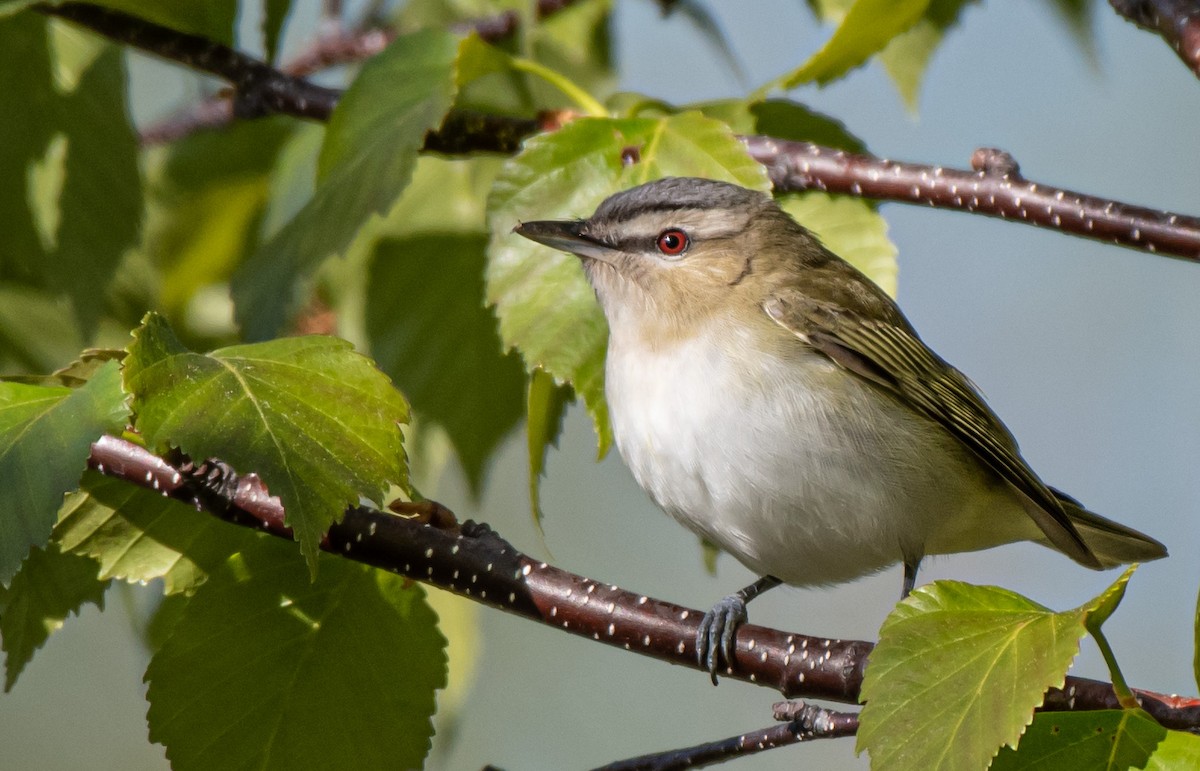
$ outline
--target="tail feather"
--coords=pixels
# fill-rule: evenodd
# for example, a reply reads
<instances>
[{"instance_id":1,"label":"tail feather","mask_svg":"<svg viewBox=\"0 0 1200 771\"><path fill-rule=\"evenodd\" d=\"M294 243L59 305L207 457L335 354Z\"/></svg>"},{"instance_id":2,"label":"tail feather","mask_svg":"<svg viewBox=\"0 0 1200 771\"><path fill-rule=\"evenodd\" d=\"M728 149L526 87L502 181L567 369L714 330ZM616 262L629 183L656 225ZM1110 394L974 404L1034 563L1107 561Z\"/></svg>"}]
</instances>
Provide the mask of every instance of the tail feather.
<instances>
[{"instance_id":1,"label":"tail feather","mask_svg":"<svg viewBox=\"0 0 1200 771\"><path fill-rule=\"evenodd\" d=\"M1150 561L1168 556L1166 547L1158 541L1144 534L1087 510L1072 498L1054 489L1054 492L1062 504L1065 512L1090 550L1099 560L1103 568L1109 568L1128 563Z\"/></svg>"}]
</instances>

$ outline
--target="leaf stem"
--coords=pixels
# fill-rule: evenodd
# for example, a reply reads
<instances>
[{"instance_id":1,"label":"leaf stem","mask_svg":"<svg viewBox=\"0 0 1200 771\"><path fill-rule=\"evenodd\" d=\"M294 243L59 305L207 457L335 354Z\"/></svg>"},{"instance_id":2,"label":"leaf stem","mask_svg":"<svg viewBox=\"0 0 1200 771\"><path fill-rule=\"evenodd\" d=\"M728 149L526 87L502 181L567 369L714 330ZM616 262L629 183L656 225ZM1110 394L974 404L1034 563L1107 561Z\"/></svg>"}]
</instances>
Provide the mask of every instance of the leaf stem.
<instances>
[{"instance_id":1,"label":"leaf stem","mask_svg":"<svg viewBox=\"0 0 1200 771\"><path fill-rule=\"evenodd\" d=\"M1113 690L1117 697L1119 703L1126 709L1140 709L1141 705L1124 678L1123 674L1120 669L1113 651L1099 625L1089 624L1089 631L1097 644L1110 672Z\"/></svg>"},{"instance_id":2,"label":"leaf stem","mask_svg":"<svg viewBox=\"0 0 1200 771\"><path fill-rule=\"evenodd\" d=\"M603 105L584 89L560 73L532 60L514 57L512 61L512 68L538 77L560 91L569 98L588 115L594 117L608 117L609 113Z\"/></svg>"}]
</instances>

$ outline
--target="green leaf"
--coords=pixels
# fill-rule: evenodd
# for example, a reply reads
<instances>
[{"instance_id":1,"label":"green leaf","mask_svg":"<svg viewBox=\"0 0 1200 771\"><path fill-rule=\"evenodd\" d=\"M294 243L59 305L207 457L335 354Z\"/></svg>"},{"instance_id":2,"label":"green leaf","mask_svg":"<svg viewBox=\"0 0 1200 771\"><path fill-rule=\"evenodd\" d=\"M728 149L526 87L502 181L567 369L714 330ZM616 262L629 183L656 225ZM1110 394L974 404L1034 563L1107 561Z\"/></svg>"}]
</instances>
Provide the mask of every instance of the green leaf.
<instances>
[{"instance_id":1,"label":"green leaf","mask_svg":"<svg viewBox=\"0 0 1200 771\"><path fill-rule=\"evenodd\" d=\"M834 195L816 191L800 193L780 197L780 205L800 223L816 234L829 249L852 264L893 297L896 293L898 268L896 258L898 250L888 237L886 220L863 199Z\"/></svg>"},{"instance_id":2,"label":"green leaf","mask_svg":"<svg viewBox=\"0 0 1200 771\"><path fill-rule=\"evenodd\" d=\"M143 212L137 140L129 121L123 51L73 27L49 22L38 14L23 14L0 20L0 112L21 116L22 128L0 156L0 221L7 223L0 236L0 253L13 264L0 267L0 275L15 273L46 287L70 296L80 329L91 336L105 305L105 293L127 248L135 242Z\"/></svg>"},{"instance_id":3,"label":"green leaf","mask_svg":"<svg viewBox=\"0 0 1200 771\"><path fill-rule=\"evenodd\" d=\"M1087 58L1095 62L1095 5L1094 0L1051 0L1048 4L1056 12L1056 16L1067 26L1076 42Z\"/></svg>"},{"instance_id":4,"label":"green leaf","mask_svg":"<svg viewBox=\"0 0 1200 771\"><path fill-rule=\"evenodd\" d=\"M783 76L765 88L776 86L789 90L805 83L813 82L824 85L843 76L864 63L874 54L880 51L898 35L908 29L920 19L928 7L930 0L856 0L830 39L824 46L797 69Z\"/></svg>"},{"instance_id":5,"label":"green leaf","mask_svg":"<svg viewBox=\"0 0 1200 771\"><path fill-rule=\"evenodd\" d=\"M1139 709L1078 712L1054 712L1037 714L1015 750L1003 747L990 767L992 771L1053 771L1064 768L1122 771L1129 769L1159 769L1163 771L1200 767L1200 737L1163 728L1150 715Z\"/></svg>"},{"instance_id":6,"label":"green leaf","mask_svg":"<svg viewBox=\"0 0 1200 771\"><path fill-rule=\"evenodd\" d=\"M100 368L87 384L77 389L31 386L14 383L0 383L0 583L8 583L31 547L46 545L65 493L77 488L93 442L106 433L117 431L125 426L128 413L117 362L108 362Z\"/></svg>"},{"instance_id":7,"label":"green leaf","mask_svg":"<svg viewBox=\"0 0 1200 771\"><path fill-rule=\"evenodd\" d=\"M1146 771L1178 771L1182 769L1191 769L1200 768L1200 737L1181 731L1169 730L1161 742L1157 745L1146 766Z\"/></svg>"},{"instance_id":8,"label":"green leaf","mask_svg":"<svg viewBox=\"0 0 1200 771\"><path fill-rule=\"evenodd\" d=\"M191 590L205 579L206 575L252 536L247 531L226 526L211 515L199 512L192 507L143 488L90 471L85 473L82 484L83 491L68 497L55 530L55 539L64 550L91 558L98 563L100 579L116 578L129 582L147 582L157 578L164 579L164 593L171 594Z\"/></svg>"},{"instance_id":9,"label":"green leaf","mask_svg":"<svg viewBox=\"0 0 1200 771\"><path fill-rule=\"evenodd\" d=\"M105 590L110 582L97 579L98 567L96 560L62 552L52 543L45 549L35 548L31 550L14 577L5 597L3 611L0 615L0 632L6 657L5 692L11 690L21 672L50 635L61 627L68 616L79 612L83 605L90 602L102 609Z\"/></svg>"},{"instance_id":10,"label":"green leaf","mask_svg":"<svg viewBox=\"0 0 1200 771\"><path fill-rule=\"evenodd\" d=\"M840 121L813 110L802 104L784 99L773 99L762 101L749 101L742 99L729 99L701 103L688 106L702 111L705 115L727 122L734 131L743 134L759 134L792 141L806 141L845 150L854 153L863 153L866 148L862 140L851 133Z\"/></svg>"},{"instance_id":11,"label":"green leaf","mask_svg":"<svg viewBox=\"0 0 1200 771\"><path fill-rule=\"evenodd\" d=\"M925 13L912 27L894 38L880 54L880 61L911 112L916 112L920 85L929 63L947 31L958 23L961 12L966 5L978 0L931 0Z\"/></svg>"},{"instance_id":12,"label":"green leaf","mask_svg":"<svg viewBox=\"0 0 1200 771\"><path fill-rule=\"evenodd\" d=\"M407 404L386 378L345 341L319 336L280 339L266 343L232 346L201 355L183 348L161 317L150 313L136 335L125 364L126 387L134 396L135 425L152 448L176 446L195 458L218 457L241 473L257 472L282 502L302 551L314 569L319 541L329 526L362 497L380 502L390 483L405 483L405 464L399 424L408 421Z\"/></svg>"},{"instance_id":13,"label":"green leaf","mask_svg":"<svg viewBox=\"0 0 1200 771\"><path fill-rule=\"evenodd\" d=\"M1194 643L1193 666L1193 674L1199 688L1200 686L1200 593L1198 593L1197 600L1194 623Z\"/></svg>"},{"instance_id":14,"label":"green leaf","mask_svg":"<svg viewBox=\"0 0 1200 771\"><path fill-rule=\"evenodd\" d=\"M916 769L984 768L1002 745L1015 746L1048 688L1061 686L1093 614L1100 618L1112 610L1129 576L1127 572L1105 594L1074 610L1057 613L1012 592L994 587L982 587L944 580L917 589L894 610L885 621L865 675L861 696L864 703L856 749L869 751L873 768Z\"/></svg>"},{"instance_id":15,"label":"green leaf","mask_svg":"<svg viewBox=\"0 0 1200 771\"><path fill-rule=\"evenodd\" d=\"M517 355L503 353L494 316L483 306L483 275L487 235L482 233L431 233L381 241L374 251L368 281L367 330L373 355L410 400L415 411L446 429L474 493L479 494L485 463L500 442L520 420L523 409L524 371Z\"/></svg>"},{"instance_id":16,"label":"green leaf","mask_svg":"<svg viewBox=\"0 0 1200 771\"><path fill-rule=\"evenodd\" d=\"M264 0L262 28L267 62L276 62L283 27L291 10L291 0Z\"/></svg>"},{"instance_id":17,"label":"green leaf","mask_svg":"<svg viewBox=\"0 0 1200 771\"><path fill-rule=\"evenodd\" d=\"M95 0L94 4L110 8L180 31L194 34L225 45L232 45L234 41L234 24L237 13L237 0L175 0L169 3L158 0Z\"/></svg>"},{"instance_id":18,"label":"green leaf","mask_svg":"<svg viewBox=\"0 0 1200 771\"><path fill-rule=\"evenodd\" d=\"M410 180L425 134L440 123L453 98L457 38L444 31L422 31L398 38L385 51L369 60L341 99L329 123L318 167L319 184L312 198L299 213L244 263L234 276L233 292L238 318L248 339L265 339L276 333L304 301L304 289L311 274L327 256L343 253L372 215L384 214L395 203Z\"/></svg>"},{"instance_id":19,"label":"green leaf","mask_svg":"<svg viewBox=\"0 0 1200 771\"><path fill-rule=\"evenodd\" d=\"M546 456L550 446L556 446L561 431L565 408L570 398L570 388L556 385L553 378L541 369L535 369L530 375L527 396L527 446L529 462L529 474L528 481L532 519L541 532L543 513L540 500L540 481L545 471Z\"/></svg>"},{"instance_id":20,"label":"green leaf","mask_svg":"<svg viewBox=\"0 0 1200 771\"><path fill-rule=\"evenodd\" d=\"M151 204L142 248L163 275L159 307L170 316L180 315L201 289L226 280L237 264L257 246L259 226L267 203L270 175L285 143L292 136L294 125L280 118L238 122L219 132L199 132L171 144L151 174L150 196Z\"/></svg>"},{"instance_id":21,"label":"green leaf","mask_svg":"<svg viewBox=\"0 0 1200 771\"><path fill-rule=\"evenodd\" d=\"M365 768L419 768L430 745L435 692L446 683L445 642L420 587L392 574L336 558L322 560L321 578L314 583L292 554L267 541L231 559L197 590L147 669L150 740L164 745L173 769L249 768L272 769L360 767Z\"/></svg>"},{"instance_id":22,"label":"green leaf","mask_svg":"<svg viewBox=\"0 0 1200 771\"><path fill-rule=\"evenodd\" d=\"M36 0L0 0L0 18L13 14L22 9L32 4Z\"/></svg>"},{"instance_id":23,"label":"green leaf","mask_svg":"<svg viewBox=\"0 0 1200 771\"><path fill-rule=\"evenodd\" d=\"M761 190L771 189L764 168L752 159L726 125L693 112L660 118L608 119L579 119L556 132L531 138L519 155L507 162L495 184L489 203L491 238L486 282L488 302L496 307L503 343L520 350L530 371L540 366L558 382L570 382L584 401L596 427L601 456L612 440L603 393L603 366L608 328L576 258L547 248L510 233L521 220L586 217L605 198L618 191L663 176L695 176L721 179ZM633 150L641 159L626 166L621 159Z\"/></svg>"},{"instance_id":24,"label":"green leaf","mask_svg":"<svg viewBox=\"0 0 1200 771\"><path fill-rule=\"evenodd\" d=\"M0 285L0 371L10 374L25 373L43 373L54 369L78 353L84 343L71 317L70 307L64 299L45 291L15 284Z\"/></svg>"}]
</instances>

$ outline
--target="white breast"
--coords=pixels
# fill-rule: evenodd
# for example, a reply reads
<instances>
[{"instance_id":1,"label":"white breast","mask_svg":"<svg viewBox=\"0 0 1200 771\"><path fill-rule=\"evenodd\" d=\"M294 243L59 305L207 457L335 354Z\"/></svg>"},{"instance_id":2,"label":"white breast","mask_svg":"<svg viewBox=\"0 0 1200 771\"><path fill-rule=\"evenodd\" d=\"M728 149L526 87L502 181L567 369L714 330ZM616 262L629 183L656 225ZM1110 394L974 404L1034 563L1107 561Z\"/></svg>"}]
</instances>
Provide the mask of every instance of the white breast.
<instances>
[{"instance_id":1,"label":"white breast","mask_svg":"<svg viewBox=\"0 0 1200 771\"><path fill-rule=\"evenodd\" d=\"M638 482L663 509L694 531L725 549L754 571L795 585L832 584L863 575L900 561L924 556L929 541L977 520L1009 496L988 485L975 464L944 429L916 418L902 405L814 351L802 351L800 361L785 362L755 349L749 340L726 327L657 351L634 347L615 329L609 345L606 386L616 444ZM1016 540L1033 524L1021 513L1020 533L991 533L981 545L963 544L961 551Z\"/></svg>"}]
</instances>

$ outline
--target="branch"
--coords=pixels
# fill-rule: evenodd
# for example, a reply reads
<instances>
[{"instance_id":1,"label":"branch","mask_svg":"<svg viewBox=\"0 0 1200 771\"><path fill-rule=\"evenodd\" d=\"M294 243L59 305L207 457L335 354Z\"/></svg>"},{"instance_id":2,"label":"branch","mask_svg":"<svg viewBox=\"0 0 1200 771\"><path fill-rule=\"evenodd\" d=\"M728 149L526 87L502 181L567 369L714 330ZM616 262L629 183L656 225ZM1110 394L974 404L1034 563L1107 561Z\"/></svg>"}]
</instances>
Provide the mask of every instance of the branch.
<instances>
[{"instance_id":1,"label":"branch","mask_svg":"<svg viewBox=\"0 0 1200 771\"><path fill-rule=\"evenodd\" d=\"M858 155L806 142L791 142L764 136L744 137L752 156L767 167L776 189L789 191L815 189L863 197L967 211L1052 228L1061 232L1200 262L1200 218L1145 208L1025 180L1010 154L984 147L974 152L971 171L893 161L865 155Z\"/></svg>"},{"instance_id":2,"label":"branch","mask_svg":"<svg viewBox=\"0 0 1200 771\"><path fill-rule=\"evenodd\" d=\"M651 754L616 762L602 767L596 771L662 771L702 767L739 757L815 739L836 738L853 735L858 731L858 717L856 713L839 712L800 702L786 702L775 705L775 718L790 721L740 735L683 749Z\"/></svg>"},{"instance_id":3,"label":"branch","mask_svg":"<svg viewBox=\"0 0 1200 771\"><path fill-rule=\"evenodd\" d=\"M121 12L83 3L65 3L61 5L34 5L43 14L59 17L90 29L115 41L132 46L224 79L234 87L231 116L241 118L253 118L279 113L326 121L341 92L312 84L305 80L286 75L258 59L200 36L184 33Z\"/></svg>"},{"instance_id":4,"label":"branch","mask_svg":"<svg viewBox=\"0 0 1200 771\"><path fill-rule=\"evenodd\" d=\"M467 522L459 526L442 506L429 503L410 506L424 516L407 518L362 507L349 509L340 522L332 526L321 546L323 550L442 588L485 604L583 637L700 671L694 644L702 612L633 593L568 572L522 554L486 526ZM774 688L790 699L797 696L856 704L871 643L809 636L746 624L737 629L734 665L723 673L728 677ZM228 521L290 539L281 503L270 496L256 474L232 478L211 464L177 468L133 443L107 436L93 444L89 465L97 471L187 502ZM1069 676L1063 689L1048 690L1042 710L1120 709L1110 683ZM1200 730L1200 700L1135 690L1144 709L1167 728Z\"/></svg>"},{"instance_id":5,"label":"branch","mask_svg":"<svg viewBox=\"0 0 1200 771\"><path fill-rule=\"evenodd\" d=\"M1200 4L1194 0L1110 0L1110 4L1117 13L1141 28L1159 34L1196 76L1200 78Z\"/></svg>"}]
</instances>

